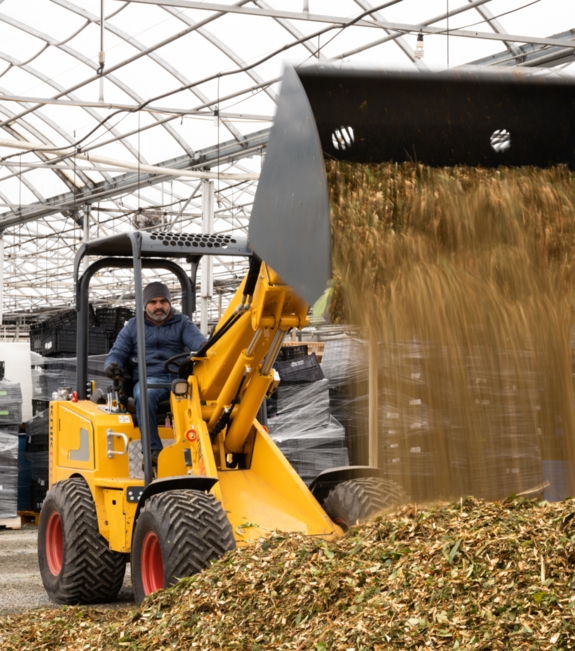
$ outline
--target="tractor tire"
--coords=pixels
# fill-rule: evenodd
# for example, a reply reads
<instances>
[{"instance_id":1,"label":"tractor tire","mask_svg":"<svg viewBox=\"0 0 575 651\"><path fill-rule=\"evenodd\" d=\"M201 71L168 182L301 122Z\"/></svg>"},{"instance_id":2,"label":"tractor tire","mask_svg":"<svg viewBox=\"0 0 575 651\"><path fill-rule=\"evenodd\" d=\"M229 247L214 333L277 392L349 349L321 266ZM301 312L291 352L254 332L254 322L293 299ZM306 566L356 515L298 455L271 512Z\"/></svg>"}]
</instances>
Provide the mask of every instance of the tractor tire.
<instances>
[{"instance_id":1,"label":"tractor tire","mask_svg":"<svg viewBox=\"0 0 575 651\"><path fill-rule=\"evenodd\" d=\"M38 532L38 551L40 571L44 586L51 600L59 604L94 604L111 602L115 600L122 585L126 566L126 555L109 549L108 542L99 532L96 508L88 485L82 478L72 478L55 483L48 493L41 510Z\"/></svg>"},{"instance_id":2,"label":"tractor tire","mask_svg":"<svg viewBox=\"0 0 575 651\"><path fill-rule=\"evenodd\" d=\"M401 486L392 481L375 478L360 478L343 482L331 489L324 501L323 508L335 524L341 527L346 531L352 526L364 521L372 519L382 511L399 505L408 501L408 497Z\"/></svg>"},{"instance_id":3,"label":"tractor tire","mask_svg":"<svg viewBox=\"0 0 575 651\"><path fill-rule=\"evenodd\" d=\"M227 552L236 548L233 530L225 512L213 495L193 490L174 490L152 496L146 502L138 518L135 528L132 547L132 582L137 603L141 603L147 595L176 583L178 579L196 574L209 567L211 562L220 558Z\"/></svg>"}]
</instances>

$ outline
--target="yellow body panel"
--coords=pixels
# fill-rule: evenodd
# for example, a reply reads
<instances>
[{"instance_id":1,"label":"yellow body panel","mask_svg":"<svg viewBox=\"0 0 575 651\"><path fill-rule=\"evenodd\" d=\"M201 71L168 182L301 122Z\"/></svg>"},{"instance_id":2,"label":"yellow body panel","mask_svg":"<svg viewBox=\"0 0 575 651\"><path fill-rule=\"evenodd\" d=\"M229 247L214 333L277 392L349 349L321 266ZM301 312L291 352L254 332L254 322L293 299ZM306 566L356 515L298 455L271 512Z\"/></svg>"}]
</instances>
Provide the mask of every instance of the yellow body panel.
<instances>
[{"instance_id":1,"label":"yellow body panel","mask_svg":"<svg viewBox=\"0 0 575 651\"><path fill-rule=\"evenodd\" d=\"M247 470L220 471L219 480L224 500L225 508L235 533L236 540L238 544L259 538L271 531L281 530L328 537L339 535L341 531L330 519L306 486L272 441L263 427L255 421L257 431L254 442L251 467Z\"/></svg>"},{"instance_id":2,"label":"yellow body panel","mask_svg":"<svg viewBox=\"0 0 575 651\"><path fill-rule=\"evenodd\" d=\"M259 538L270 531L279 530L331 537L341 534L341 530L333 523L255 418L256 414L273 379L273 373L262 374L263 361L277 332L307 325L307 304L271 270L263 262L252 304L241 306L242 284L222 320L223 324L237 308L243 312L238 320L209 351L205 358L196 359L193 375L188 378L188 395L182 396L170 395L174 429L160 428L160 435L166 442L158 460L157 478L166 478L185 475L211 477L217 480L211 491L227 513L239 544ZM127 499L127 490L145 485L143 480L130 478L129 453L108 456L107 431L125 435L129 445L140 439L140 433L129 414L111 414L90 401L72 402L51 402L50 409L50 484L74 476L83 476L88 483L96 504L100 531L114 551L129 553L138 504ZM226 410L231 414L231 423L212 442L209 433ZM228 469L225 460L233 458L230 453L242 454L247 469ZM125 444L121 436L114 436L112 450L118 453L124 452ZM233 409L231 404L242 377L243 383L239 403ZM252 339L255 343L249 358L246 353ZM186 465L186 450L190 455Z\"/></svg>"}]
</instances>

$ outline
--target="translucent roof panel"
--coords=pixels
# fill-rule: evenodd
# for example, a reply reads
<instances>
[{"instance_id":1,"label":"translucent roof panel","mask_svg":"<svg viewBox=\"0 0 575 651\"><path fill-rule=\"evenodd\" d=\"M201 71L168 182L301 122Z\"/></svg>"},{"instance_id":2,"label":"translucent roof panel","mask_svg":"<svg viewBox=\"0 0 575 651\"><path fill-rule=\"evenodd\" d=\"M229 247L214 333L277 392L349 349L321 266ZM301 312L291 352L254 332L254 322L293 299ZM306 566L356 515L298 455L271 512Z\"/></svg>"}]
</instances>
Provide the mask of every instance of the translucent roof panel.
<instances>
[{"instance_id":1,"label":"translucent roof panel","mask_svg":"<svg viewBox=\"0 0 575 651\"><path fill-rule=\"evenodd\" d=\"M566 0L245 0L213 2L194 0L0 0L0 220L5 252L2 310L5 333L73 304L72 268L75 251L85 237L92 238L137 229L201 233L205 193L214 192L214 233L246 232L269 129L272 124L282 68L287 61L295 66L318 60L437 70L465 65L539 67L549 74L574 72L575 16ZM208 306L211 321L222 312L246 270L244 259L214 259L214 289ZM99 305L132 303L131 275L123 270L101 272L95 280L92 299ZM417 33L424 34L424 58L415 58ZM212 173L212 186L197 173Z\"/></svg>"}]
</instances>

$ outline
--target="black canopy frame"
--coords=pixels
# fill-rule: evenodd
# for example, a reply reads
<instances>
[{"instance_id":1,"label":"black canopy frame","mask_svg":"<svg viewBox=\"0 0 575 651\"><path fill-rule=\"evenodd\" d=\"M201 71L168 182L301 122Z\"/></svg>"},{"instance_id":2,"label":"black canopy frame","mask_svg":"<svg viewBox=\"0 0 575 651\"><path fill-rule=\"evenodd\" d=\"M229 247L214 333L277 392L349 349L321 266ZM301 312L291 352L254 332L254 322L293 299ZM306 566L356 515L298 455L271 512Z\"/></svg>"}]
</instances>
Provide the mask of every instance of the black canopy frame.
<instances>
[{"instance_id":1,"label":"black canopy frame","mask_svg":"<svg viewBox=\"0 0 575 651\"><path fill-rule=\"evenodd\" d=\"M140 408L141 416L139 424L144 462L145 487L153 481L151 455L148 405L143 294L142 279L142 268L165 269L172 272L179 280L182 292L182 312L191 318L195 308L195 283L197 268L203 255L234 256L251 256L252 252L245 236L130 232L85 243L78 249L75 257L74 276L76 290L77 330L77 391L79 400L87 400L88 366L89 301L89 285L94 274L103 268L133 268L136 307L137 349L140 382L144 389L140 391ZM85 255L106 256L94 262L80 275L80 264ZM166 258L183 258L192 264L192 278L188 277L180 265Z\"/></svg>"}]
</instances>

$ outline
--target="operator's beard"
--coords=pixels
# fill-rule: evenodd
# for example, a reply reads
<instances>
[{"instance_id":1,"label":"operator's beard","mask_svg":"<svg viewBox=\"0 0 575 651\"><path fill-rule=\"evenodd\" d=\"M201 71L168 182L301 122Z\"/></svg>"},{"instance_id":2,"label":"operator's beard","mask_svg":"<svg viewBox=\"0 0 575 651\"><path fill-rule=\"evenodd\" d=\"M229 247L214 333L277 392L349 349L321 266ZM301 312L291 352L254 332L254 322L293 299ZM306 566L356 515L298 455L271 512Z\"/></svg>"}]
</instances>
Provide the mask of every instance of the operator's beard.
<instances>
[{"instance_id":1,"label":"operator's beard","mask_svg":"<svg viewBox=\"0 0 575 651\"><path fill-rule=\"evenodd\" d=\"M162 311L162 314L151 312L146 308L146 313L151 320L156 323L162 323L169 317L171 310L171 306L166 313Z\"/></svg>"}]
</instances>

